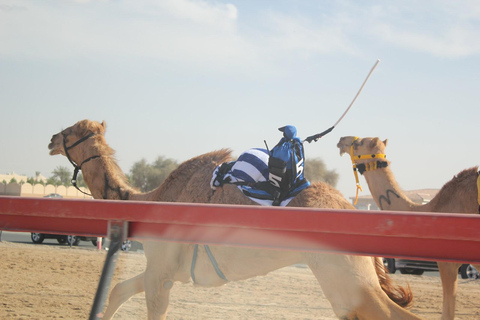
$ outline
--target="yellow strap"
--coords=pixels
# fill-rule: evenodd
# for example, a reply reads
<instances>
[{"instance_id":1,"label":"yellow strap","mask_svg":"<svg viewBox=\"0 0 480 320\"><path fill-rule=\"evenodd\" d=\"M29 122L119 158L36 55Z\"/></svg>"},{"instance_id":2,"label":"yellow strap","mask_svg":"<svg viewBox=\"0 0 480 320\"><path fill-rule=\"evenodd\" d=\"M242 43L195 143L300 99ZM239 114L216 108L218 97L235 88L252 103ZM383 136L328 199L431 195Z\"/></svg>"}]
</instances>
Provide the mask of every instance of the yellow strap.
<instances>
[{"instance_id":1,"label":"yellow strap","mask_svg":"<svg viewBox=\"0 0 480 320\"><path fill-rule=\"evenodd\" d=\"M369 154L365 155L359 155L352 157L352 161L354 159L360 160L358 159L369 159L382 158L386 158L386 155L384 154Z\"/></svg>"},{"instance_id":2,"label":"yellow strap","mask_svg":"<svg viewBox=\"0 0 480 320\"><path fill-rule=\"evenodd\" d=\"M356 181L357 188L356 192L356 196L354 204L355 206L357 202L359 190L363 191L359 183L359 180L355 162L355 160L371 159L382 158L386 158L386 154L374 154L360 155L354 156L354 142L360 138L358 137L354 137L353 141L352 141L350 154L353 168ZM377 162L372 162L374 163L367 163L365 164L366 168L366 172L367 171L375 170L377 167ZM478 181L479 185L479 205L480 203L480 177Z\"/></svg>"},{"instance_id":3,"label":"yellow strap","mask_svg":"<svg viewBox=\"0 0 480 320\"><path fill-rule=\"evenodd\" d=\"M356 190L356 196L354 204L355 206L357 203L359 191L363 191L359 183L358 173L357 172L353 154L353 150L354 146L353 142L360 138L358 137L354 137L354 138L351 145L351 150L350 154L353 168L354 172L354 177L355 175L357 189Z\"/></svg>"},{"instance_id":4,"label":"yellow strap","mask_svg":"<svg viewBox=\"0 0 480 320\"><path fill-rule=\"evenodd\" d=\"M356 196L354 204L355 206L357 203L358 198L359 190L363 192L362 188L358 182L357 185Z\"/></svg>"}]
</instances>

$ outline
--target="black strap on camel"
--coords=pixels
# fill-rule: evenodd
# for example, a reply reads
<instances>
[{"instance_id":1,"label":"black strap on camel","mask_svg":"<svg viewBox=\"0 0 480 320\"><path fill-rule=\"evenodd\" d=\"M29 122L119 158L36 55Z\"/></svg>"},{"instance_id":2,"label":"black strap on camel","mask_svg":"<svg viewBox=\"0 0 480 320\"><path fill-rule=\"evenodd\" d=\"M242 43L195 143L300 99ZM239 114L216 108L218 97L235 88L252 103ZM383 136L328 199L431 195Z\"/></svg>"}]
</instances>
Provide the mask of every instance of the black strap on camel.
<instances>
[{"instance_id":1,"label":"black strap on camel","mask_svg":"<svg viewBox=\"0 0 480 320\"><path fill-rule=\"evenodd\" d=\"M354 170L358 170L359 173L363 175L363 174L365 171L369 171L381 168L385 168L388 166L388 162L384 161L376 161L374 162L366 163L356 164Z\"/></svg>"},{"instance_id":2,"label":"black strap on camel","mask_svg":"<svg viewBox=\"0 0 480 320\"><path fill-rule=\"evenodd\" d=\"M96 135L95 133L91 133L75 142L70 146L66 147L66 139L67 135L66 134L62 132L63 138L63 144L65 152L65 154L70 163L72 164L74 168L74 172L71 181L72 185L79 191L84 194L88 196L92 196L92 195L85 192L80 189L77 184L77 178L78 174L81 169L82 165L91 160L96 159L102 157L98 155L90 157L85 160L79 165L76 164L71 158L68 152L68 150L73 148L83 142Z\"/></svg>"}]
</instances>

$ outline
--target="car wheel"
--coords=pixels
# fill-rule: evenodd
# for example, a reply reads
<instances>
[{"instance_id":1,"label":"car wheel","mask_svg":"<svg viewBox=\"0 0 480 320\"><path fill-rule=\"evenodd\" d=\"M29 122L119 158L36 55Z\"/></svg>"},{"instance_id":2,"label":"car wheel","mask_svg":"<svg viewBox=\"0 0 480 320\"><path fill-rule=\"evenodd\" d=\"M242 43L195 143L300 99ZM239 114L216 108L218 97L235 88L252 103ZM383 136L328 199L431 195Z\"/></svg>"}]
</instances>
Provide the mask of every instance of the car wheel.
<instances>
[{"instance_id":1,"label":"car wheel","mask_svg":"<svg viewBox=\"0 0 480 320\"><path fill-rule=\"evenodd\" d=\"M67 239L63 237L61 238L57 238L58 243L61 244L65 244L67 241Z\"/></svg>"},{"instance_id":2,"label":"car wheel","mask_svg":"<svg viewBox=\"0 0 480 320\"><path fill-rule=\"evenodd\" d=\"M463 264L460 268L460 272L462 279L471 279L473 280L478 279L480 278L480 274L479 273L472 265L468 264Z\"/></svg>"},{"instance_id":3,"label":"car wheel","mask_svg":"<svg viewBox=\"0 0 480 320\"><path fill-rule=\"evenodd\" d=\"M44 235L40 233L31 233L31 239L33 243L37 244L41 244L44 240Z\"/></svg>"},{"instance_id":4,"label":"car wheel","mask_svg":"<svg viewBox=\"0 0 480 320\"><path fill-rule=\"evenodd\" d=\"M131 241L127 239L128 240L126 240L122 243L121 250L127 252L131 249Z\"/></svg>"},{"instance_id":5,"label":"car wheel","mask_svg":"<svg viewBox=\"0 0 480 320\"><path fill-rule=\"evenodd\" d=\"M420 275L422 275L424 272L424 270L418 269L406 268L403 268L399 269L402 275L403 274Z\"/></svg>"},{"instance_id":6,"label":"car wheel","mask_svg":"<svg viewBox=\"0 0 480 320\"><path fill-rule=\"evenodd\" d=\"M80 238L76 236L72 235L68 235L67 239L67 243L71 246L77 246L79 244L80 240Z\"/></svg>"},{"instance_id":7,"label":"car wheel","mask_svg":"<svg viewBox=\"0 0 480 320\"><path fill-rule=\"evenodd\" d=\"M383 260L384 264L387 269L389 273L394 274L396 271L395 263L395 259L391 258L384 258Z\"/></svg>"}]
</instances>

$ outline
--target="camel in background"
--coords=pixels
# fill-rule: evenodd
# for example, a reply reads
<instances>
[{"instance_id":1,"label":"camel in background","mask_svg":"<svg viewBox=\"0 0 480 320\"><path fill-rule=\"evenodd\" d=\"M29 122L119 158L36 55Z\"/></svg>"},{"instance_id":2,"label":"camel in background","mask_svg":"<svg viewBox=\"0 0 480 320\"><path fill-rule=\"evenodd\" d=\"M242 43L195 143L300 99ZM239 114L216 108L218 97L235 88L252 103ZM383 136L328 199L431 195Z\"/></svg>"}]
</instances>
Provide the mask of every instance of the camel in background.
<instances>
[{"instance_id":1,"label":"camel in background","mask_svg":"<svg viewBox=\"0 0 480 320\"><path fill-rule=\"evenodd\" d=\"M358 171L363 174L373 197L378 206L381 210L400 211L459 213L479 214L477 181L478 177L478 167L467 169L459 173L450 181L446 183L432 200L426 204L421 205L413 202L408 198L399 186L390 168L390 162L384 158L387 140L382 141L378 138L361 138L349 136L341 138L337 146L340 150L340 156L345 153L350 154L352 160ZM454 319L458 274L458 270L462 263L437 262L442 282L443 292L443 299L442 320ZM474 266L480 271L480 265Z\"/></svg>"},{"instance_id":2,"label":"camel in background","mask_svg":"<svg viewBox=\"0 0 480 320\"><path fill-rule=\"evenodd\" d=\"M195 281L197 285L209 287L222 285L229 281L238 281L261 275L297 263L307 263L320 284L336 315L342 319L421 319L404 309L412 302L411 289L393 285L380 258L344 255L220 246L210 246L219 268L223 272L225 279L219 277L202 246L198 252L195 268ZM107 144L105 138L105 123L83 120L53 136L49 145L51 155L62 154L82 169L84 179L95 199L102 199L204 203L255 205L236 186L228 185L212 190L209 185L214 169L222 163L231 161L231 152L225 149L201 155L185 162L169 175L163 184L155 190L145 194L140 193L128 185L126 178L114 159L114 151ZM194 244L156 241L144 241L144 249L147 261L146 270L140 275L117 284L111 292L108 305L103 319L111 319L119 307L133 295L145 291L149 319L166 319L169 302L169 294L174 282L188 283L192 277L190 272L193 258ZM314 183L290 202L289 206L321 208L353 209L352 205L335 189L324 183Z\"/></svg>"}]
</instances>

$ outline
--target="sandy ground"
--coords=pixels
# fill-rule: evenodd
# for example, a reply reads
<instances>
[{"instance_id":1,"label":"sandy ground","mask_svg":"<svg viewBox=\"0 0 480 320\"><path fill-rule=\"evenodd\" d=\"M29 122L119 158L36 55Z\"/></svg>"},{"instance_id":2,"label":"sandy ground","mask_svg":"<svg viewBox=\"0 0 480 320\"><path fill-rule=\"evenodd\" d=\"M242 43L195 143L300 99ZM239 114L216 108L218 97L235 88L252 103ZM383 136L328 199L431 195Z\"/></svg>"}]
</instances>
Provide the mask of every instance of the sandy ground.
<instances>
[{"instance_id":1,"label":"sandy ground","mask_svg":"<svg viewBox=\"0 0 480 320\"><path fill-rule=\"evenodd\" d=\"M101 252L75 247L34 245L5 242L0 242L1 257L0 264L0 319L87 319L89 314L105 258L105 251ZM266 276L231 283L219 288L196 288L191 284L176 284L172 290L169 319L296 319L336 319L315 278L309 269L301 266L292 266L275 271ZM441 283L438 277L393 274L394 280L403 285L409 282L414 293L415 301L412 312L426 319L439 319L442 299ZM460 279L457 300L457 319L480 319L480 281L469 281ZM131 252L127 253L121 252L112 285L142 272L146 262L143 253ZM123 305L114 319L146 319L146 307L143 293L139 294Z\"/></svg>"}]
</instances>

